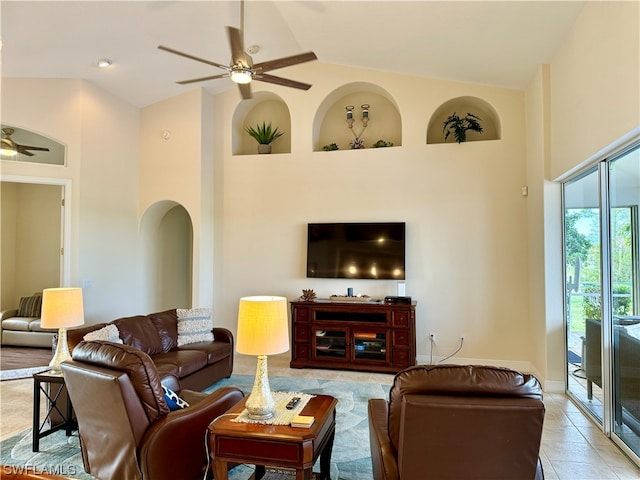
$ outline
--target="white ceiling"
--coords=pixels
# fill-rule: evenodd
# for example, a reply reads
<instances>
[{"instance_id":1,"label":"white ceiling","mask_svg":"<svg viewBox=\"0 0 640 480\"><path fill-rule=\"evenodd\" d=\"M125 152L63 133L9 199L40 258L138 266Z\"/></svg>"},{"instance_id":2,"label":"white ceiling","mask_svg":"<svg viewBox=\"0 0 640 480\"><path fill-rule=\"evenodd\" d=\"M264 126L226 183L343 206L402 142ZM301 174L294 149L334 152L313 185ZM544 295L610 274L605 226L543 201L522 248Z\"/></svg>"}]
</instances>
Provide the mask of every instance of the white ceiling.
<instances>
[{"instance_id":1,"label":"white ceiling","mask_svg":"<svg viewBox=\"0 0 640 480\"><path fill-rule=\"evenodd\" d=\"M313 50L322 63L338 64L520 89L525 88L540 64L550 63L585 2L579 1L318 1L247 1L245 7L245 45L259 44L260 52L252 56L255 63ZM194 84L180 87L174 81L223 73L220 69L157 50L160 44L223 64L230 62L225 25L240 26L240 1L47 1L1 0L2 77L83 78L136 106L142 107L194 88ZM235 87L227 78L198 84L214 94ZM106 56L115 62L109 69L97 69L96 60ZM296 66L272 74L296 79Z\"/></svg>"}]
</instances>

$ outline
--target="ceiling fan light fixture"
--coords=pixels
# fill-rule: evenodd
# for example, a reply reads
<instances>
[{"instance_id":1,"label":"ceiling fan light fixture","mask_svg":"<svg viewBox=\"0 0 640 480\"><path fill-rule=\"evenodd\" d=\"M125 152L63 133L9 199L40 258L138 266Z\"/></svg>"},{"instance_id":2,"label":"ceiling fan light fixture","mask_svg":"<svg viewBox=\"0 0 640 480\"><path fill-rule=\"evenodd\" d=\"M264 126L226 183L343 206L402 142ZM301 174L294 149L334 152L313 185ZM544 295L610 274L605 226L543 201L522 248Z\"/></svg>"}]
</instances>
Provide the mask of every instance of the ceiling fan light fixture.
<instances>
[{"instance_id":1,"label":"ceiling fan light fixture","mask_svg":"<svg viewBox=\"0 0 640 480\"><path fill-rule=\"evenodd\" d=\"M241 84L247 84L251 82L252 78L252 74L251 70L243 68L233 68L231 72L231 80L236 83Z\"/></svg>"},{"instance_id":2,"label":"ceiling fan light fixture","mask_svg":"<svg viewBox=\"0 0 640 480\"><path fill-rule=\"evenodd\" d=\"M16 156L18 152L16 150L9 148L2 147L0 150L0 155L4 156L8 156L11 157Z\"/></svg>"}]
</instances>

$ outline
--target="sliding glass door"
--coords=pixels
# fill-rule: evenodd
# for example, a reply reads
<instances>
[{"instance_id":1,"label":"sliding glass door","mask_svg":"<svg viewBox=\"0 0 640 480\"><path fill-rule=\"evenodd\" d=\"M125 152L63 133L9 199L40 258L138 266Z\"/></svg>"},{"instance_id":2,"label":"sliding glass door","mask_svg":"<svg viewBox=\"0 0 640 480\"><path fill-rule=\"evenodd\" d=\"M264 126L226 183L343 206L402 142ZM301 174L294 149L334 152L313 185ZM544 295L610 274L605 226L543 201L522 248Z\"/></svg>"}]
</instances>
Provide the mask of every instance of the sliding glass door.
<instances>
[{"instance_id":1,"label":"sliding glass door","mask_svg":"<svg viewBox=\"0 0 640 480\"><path fill-rule=\"evenodd\" d=\"M564 212L565 298L567 381L567 392L602 425L603 430L625 449L640 456L640 271L638 206L640 202L640 150L637 144L605 160L597 166L564 184L563 192Z\"/></svg>"}]
</instances>

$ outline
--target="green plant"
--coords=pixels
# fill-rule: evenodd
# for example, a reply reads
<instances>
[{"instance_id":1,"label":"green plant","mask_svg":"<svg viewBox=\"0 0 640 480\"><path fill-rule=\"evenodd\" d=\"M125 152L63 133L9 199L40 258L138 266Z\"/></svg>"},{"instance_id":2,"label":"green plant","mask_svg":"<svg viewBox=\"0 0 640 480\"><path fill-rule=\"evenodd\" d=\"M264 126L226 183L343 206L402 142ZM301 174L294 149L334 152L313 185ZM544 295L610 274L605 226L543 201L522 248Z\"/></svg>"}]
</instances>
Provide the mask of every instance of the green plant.
<instances>
[{"instance_id":1,"label":"green plant","mask_svg":"<svg viewBox=\"0 0 640 480\"><path fill-rule=\"evenodd\" d=\"M483 129L480 124L481 118L471 113L467 113L466 117L460 118L455 112L446 119L443 125L443 132L445 135L445 142L452 133L455 139L459 143L465 142L467 133L468 130L475 131L482 134Z\"/></svg>"},{"instance_id":2,"label":"green plant","mask_svg":"<svg viewBox=\"0 0 640 480\"><path fill-rule=\"evenodd\" d=\"M332 151L340 149L336 143L330 143L332 144L325 145L321 148L325 151Z\"/></svg>"},{"instance_id":3,"label":"green plant","mask_svg":"<svg viewBox=\"0 0 640 480\"><path fill-rule=\"evenodd\" d=\"M264 121L261 125L257 123L256 128L249 126L245 127L245 131L252 137L260 144L267 145L271 143L278 138L284 134L284 132L279 132L278 127L274 128L273 129L270 122L267 126Z\"/></svg>"},{"instance_id":4,"label":"green plant","mask_svg":"<svg viewBox=\"0 0 640 480\"><path fill-rule=\"evenodd\" d=\"M388 142L384 140L381 139L371 146L374 148L391 147L394 145L393 142Z\"/></svg>"},{"instance_id":5,"label":"green plant","mask_svg":"<svg viewBox=\"0 0 640 480\"><path fill-rule=\"evenodd\" d=\"M601 310L600 287L596 285L589 285L584 287L584 292L583 303L585 318L601 320ZM632 309L631 288L626 285L613 285L612 290L614 295L612 309L614 315L629 315Z\"/></svg>"}]
</instances>

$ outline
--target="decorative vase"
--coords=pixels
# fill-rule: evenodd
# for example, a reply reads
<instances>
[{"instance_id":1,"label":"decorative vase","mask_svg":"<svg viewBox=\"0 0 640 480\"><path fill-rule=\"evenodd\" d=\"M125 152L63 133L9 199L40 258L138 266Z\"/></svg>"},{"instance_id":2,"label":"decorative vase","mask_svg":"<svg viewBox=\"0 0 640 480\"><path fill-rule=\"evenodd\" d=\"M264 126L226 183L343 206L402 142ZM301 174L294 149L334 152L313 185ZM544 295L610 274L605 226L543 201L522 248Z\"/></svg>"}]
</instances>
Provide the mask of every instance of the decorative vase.
<instances>
[{"instance_id":1,"label":"decorative vase","mask_svg":"<svg viewBox=\"0 0 640 480\"><path fill-rule=\"evenodd\" d=\"M270 154L271 152L271 145L269 144L258 144L258 153L261 154Z\"/></svg>"}]
</instances>

